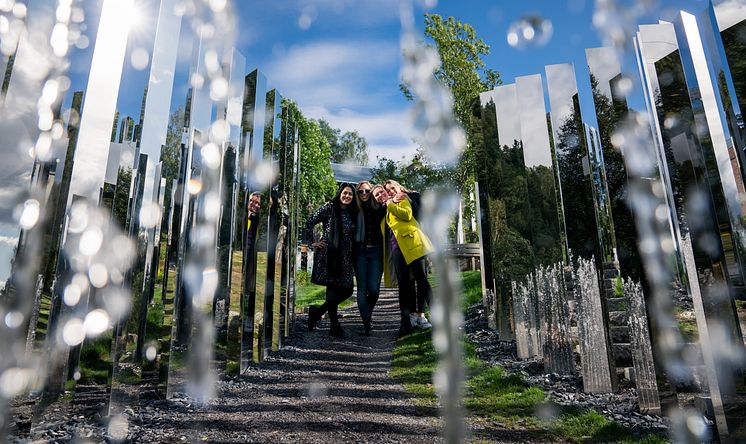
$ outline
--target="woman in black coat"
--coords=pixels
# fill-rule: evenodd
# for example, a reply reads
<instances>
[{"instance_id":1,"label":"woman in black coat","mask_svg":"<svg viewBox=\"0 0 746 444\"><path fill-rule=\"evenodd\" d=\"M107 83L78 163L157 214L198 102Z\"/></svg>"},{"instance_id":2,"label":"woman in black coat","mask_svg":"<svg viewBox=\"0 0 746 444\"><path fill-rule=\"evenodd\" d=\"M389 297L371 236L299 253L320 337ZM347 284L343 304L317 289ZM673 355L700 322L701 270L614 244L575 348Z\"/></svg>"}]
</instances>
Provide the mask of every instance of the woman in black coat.
<instances>
[{"instance_id":1,"label":"woman in black coat","mask_svg":"<svg viewBox=\"0 0 746 444\"><path fill-rule=\"evenodd\" d=\"M329 311L330 325L329 334L336 337L342 337L346 336L339 323L337 309L338 305L352 295L354 286L353 281L354 273L352 257L353 241L356 229L357 209L354 202L355 192L355 186L348 183L341 183L334 198L311 214L306 222L305 237L306 241L313 240L313 227L319 223L323 223L323 233L320 240L312 244L314 248L314 263L311 279L312 283L327 286L325 303L320 306L313 306L309 308L308 328L312 331L325 312Z\"/></svg>"}]
</instances>

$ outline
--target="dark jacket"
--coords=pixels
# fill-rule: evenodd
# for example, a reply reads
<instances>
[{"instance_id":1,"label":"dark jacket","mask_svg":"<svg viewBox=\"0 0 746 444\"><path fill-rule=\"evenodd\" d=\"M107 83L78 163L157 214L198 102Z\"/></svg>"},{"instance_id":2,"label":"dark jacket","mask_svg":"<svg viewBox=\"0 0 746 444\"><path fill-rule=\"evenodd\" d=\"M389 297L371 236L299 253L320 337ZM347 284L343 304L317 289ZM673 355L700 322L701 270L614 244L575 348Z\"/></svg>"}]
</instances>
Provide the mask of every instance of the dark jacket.
<instances>
[{"instance_id":1,"label":"dark jacket","mask_svg":"<svg viewBox=\"0 0 746 444\"><path fill-rule=\"evenodd\" d=\"M320 285L333 285L345 287L353 287L353 272L352 252L353 240L355 233L355 218L349 210L335 211L333 204L329 202L318 209L307 218L304 238L307 244L313 243L313 227L319 223L323 223L323 231L321 239L327 242L327 248L322 249L314 248L314 264L311 281Z\"/></svg>"}]
</instances>

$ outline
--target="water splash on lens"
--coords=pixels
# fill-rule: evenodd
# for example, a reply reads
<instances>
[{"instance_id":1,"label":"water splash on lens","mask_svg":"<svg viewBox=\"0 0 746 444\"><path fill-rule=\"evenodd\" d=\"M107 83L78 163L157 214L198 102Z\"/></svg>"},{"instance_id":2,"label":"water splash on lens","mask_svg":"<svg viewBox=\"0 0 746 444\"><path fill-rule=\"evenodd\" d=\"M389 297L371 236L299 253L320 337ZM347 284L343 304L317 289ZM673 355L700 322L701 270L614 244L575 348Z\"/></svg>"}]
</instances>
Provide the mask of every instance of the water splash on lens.
<instances>
[{"instance_id":1,"label":"water splash on lens","mask_svg":"<svg viewBox=\"0 0 746 444\"><path fill-rule=\"evenodd\" d=\"M528 15L511 24L507 33L507 41L509 45L515 48L536 47L544 46L551 40L553 33L553 26L551 21L539 15Z\"/></svg>"}]
</instances>

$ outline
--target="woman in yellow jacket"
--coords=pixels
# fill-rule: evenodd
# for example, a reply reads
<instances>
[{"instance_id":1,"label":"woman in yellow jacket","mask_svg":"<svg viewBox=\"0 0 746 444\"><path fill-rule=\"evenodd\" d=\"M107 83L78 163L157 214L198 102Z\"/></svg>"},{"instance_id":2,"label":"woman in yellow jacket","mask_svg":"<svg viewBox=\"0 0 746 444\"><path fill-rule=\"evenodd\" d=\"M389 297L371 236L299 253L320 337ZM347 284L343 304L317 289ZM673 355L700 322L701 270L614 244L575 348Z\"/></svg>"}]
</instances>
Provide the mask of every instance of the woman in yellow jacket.
<instances>
[{"instance_id":1,"label":"woman in yellow jacket","mask_svg":"<svg viewBox=\"0 0 746 444\"><path fill-rule=\"evenodd\" d=\"M408 334L412 329L409 311L415 296L410 280L412 275L417 284L417 291L423 292L424 299L429 306L431 288L426 276L426 256L434 250L431 242L421 229L418 222L414 217L411 203L406 194L402 192L388 194L383 187L377 186L373 190L373 196L378 201L386 204L386 214L381 226L384 237L384 283L389 288L392 284L394 275L397 281L399 290L399 300L401 315L401 325L397 337ZM393 265L393 275L389 265Z\"/></svg>"}]
</instances>

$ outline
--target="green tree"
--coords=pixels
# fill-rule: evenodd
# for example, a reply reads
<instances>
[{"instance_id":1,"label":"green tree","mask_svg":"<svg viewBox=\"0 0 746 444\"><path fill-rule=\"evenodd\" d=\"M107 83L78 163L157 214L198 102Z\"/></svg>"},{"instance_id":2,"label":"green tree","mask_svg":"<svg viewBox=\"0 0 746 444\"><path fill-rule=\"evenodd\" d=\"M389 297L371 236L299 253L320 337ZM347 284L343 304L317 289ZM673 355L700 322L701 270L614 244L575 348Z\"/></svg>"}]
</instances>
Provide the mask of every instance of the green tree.
<instances>
[{"instance_id":1,"label":"green tree","mask_svg":"<svg viewBox=\"0 0 746 444\"><path fill-rule=\"evenodd\" d=\"M332 154L332 160L336 153L340 152L340 146L341 130L338 129L331 126L326 120L322 118L317 120L318 125L321 132L323 136L327 141L329 143Z\"/></svg>"},{"instance_id":2,"label":"green tree","mask_svg":"<svg viewBox=\"0 0 746 444\"><path fill-rule=\"evenodd\" d=\"M318 119L317 122L322 135L329 143L331 152L330 161L336 163L342 163L350 161L360 165L366 165L368 162L368 145L367 140L356 131L349 131L342 134L341 130L333 127L325 119Z\"/></svg>"},{"instance_id":3,"label":"green tree","mask_svg":"<svg viewBox=\"0 0 746 444\"><path fill-rule=\"evenodd\" d=\"M475 174L474 140L482 128L472 128L472 100L482 92L492 89L501 83L499 73L487 67L482 58L490 53L490 46L477 36L475 29L469 24L460 21L453 17L444 18L437 14L425 14L425 36L431 41L429 45L435 48L441 58L441 65L435 74L436 79L452 92L454 100L454 115L464 128L467 135L467 146L457 166L451 174L456 185L463 194L473 186ZM412 99L412 95L406 85L399 85L406 98Z\"/></svg>"},{"instance_id":4,"label":"green tree","mask_svg":"<svg viewBox=\"0 0 746 444\"><path fill-rule=\"evenodd\" d=\"M331 156L331 148L328 140L324 137L319 123L314 120L304 117L296 103L283 97L283 107L288 108L288 114L298 126L298 134L300 146L300 185L299 206L300 220L303 221L311 211L331 198L336 188L334 177L329 160Z\"/></svg>"},{"instance_id":5,"label":"green tree","mask_svg":"<svg viewBox=\"0 0 746 444\"><path fill-rule=\"evenodd\" d=\"M340 163L347 161L351 161L360 165L367 165L368 161L368 145L367 140L356 131L348 131L342 135L339 145L340 145L340 154L342 154L333 160Z\"/></svg>"},{"instance_id":6,"label":"green tree","mask_svg":"<svg viewBox=\"0 0 746 444\"><path fill-rule=\"evenodd\" d=\"M168 221L165 213L165 209L171 208L171 197L173 184L173 180L178 178L180 166L182 132L185 112L184 107L180 106L170 115L166 137L166 143L162 146L160 160L162 164L161 177L166 179L166 184L164 200L164 213L162 223L162 231L166 233Z\"/></svg>"},{"instance_id":7,"label":"green tree","mask_svg":"<svg viewBox=\"0 0 746 444\"><path fill-rule=\"evenodd\" d=\"M372 182L382 184L386 179L392 179L411 189L422 191L441 185L449 184L448 173L450 170L433 165L428 162L421 148L414 157L411 163L407 164L400 163L385 157L379 157L377 166L372 168Z\"/></svg>"}]
</instances>

